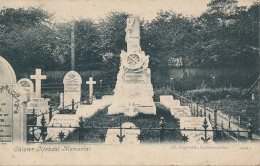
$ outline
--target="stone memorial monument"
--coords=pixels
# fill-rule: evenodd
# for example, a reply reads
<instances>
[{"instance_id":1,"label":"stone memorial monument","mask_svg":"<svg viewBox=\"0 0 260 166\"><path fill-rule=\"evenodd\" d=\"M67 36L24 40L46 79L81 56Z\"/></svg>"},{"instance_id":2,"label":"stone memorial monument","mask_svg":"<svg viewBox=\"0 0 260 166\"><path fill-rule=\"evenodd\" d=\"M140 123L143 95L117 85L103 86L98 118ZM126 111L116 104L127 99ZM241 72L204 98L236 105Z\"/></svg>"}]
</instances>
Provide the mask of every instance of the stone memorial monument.
<instances>
[{"instance_id":1,"label":"stone memorial monument","mask_svg":"<svg viewBox=\"0 0 260 166\"><path fill-rule=\"evenodd\" d=\"M34 94L34 85L32 81L30 79L26 78L24 78L20 79L17 83L17 84L20 88L26 92L29 98L30 101L31 96L35 95Z\"/></svg>"},{"instance_id":2,"label":"stone memorial monument","mask_svg":"<svg viewBox=\"0 0 260 166\"><path fill-rule=\"evenodd\" d=\"M146 53L141 50L140 43L140 20L138 16L133 15L127 19L126 35L125 39L127 43L127 52L122 50L120 57L121 57L121 63L119 72L117 76L117 81L116 86L114 92L114 99L111 106L108 109L108 114L110 115L112 114L125 113L129 116L133 116L140 112L147 114L156 114L156 109L155 105L153 101L153 88L151 82L151 72L148 66L149 60L149 56L144 54ZM126 113L130 111L129 115Z\"/></svg>"},{"instance_id":3,"label":"stone memorial monument","mask_svg":"<svg viewBox=\"0 0 260 166\"><path fill-rule=\"evenodd\" d=\"M89 77L89 81L85 81L87 82L85 83L89 85L89 102L92 103L93 101L93 85L96 84L96 81L93 81L93 77Z\"/></svg>"},{"instance_id":4,"label":"stone memorial monument","mask_svg":"<svg viewBox=\"0 0 260 166\"><path fill-rule=\"evenodd\" d=\"M3 58L0 55L0 78L1 76L0 83L0 142L1 144L10 142L15 143L26 143L26 102L28 101L28 97L25 92L20 89L16 83L16 76L14 71L10 64Z\"/></svg>"},{"instance_id":5,"label":"stone memorial monument","mask_svg":"<svg viewBox=\"0 0 260 166\"><path fill-rule=\"evenodd\" d=\"M41 73L41 69L36 69L36 74L30 76L31 79L35 79L35 96L34 94L32 98L31 96L30 102L28 102L27 107L27 114L32 114L34 108L36 113L36 114L41 115L39 114L46 113L46 111L49 111L49 104L48 106L49 99L45 99L41 97L41 80L42 80L46 79L46 75L42 75Z\"/></svg>"},{"instance_id":6,"label":"stone memorial monument","mask_svg":"<svg viewBox=\"0 0 260 166\"><path fill-rule=\"evenodd\" d=\"M69 71L64 77L63 81L64 87L64 107L69 108L67 109L72 109L72 100L74 100L74 103L79 103L81 100L81 89L82 79L80 75L75 71ZM74 108L76 108L75 106Z\"/></svg>"}]
</instances>

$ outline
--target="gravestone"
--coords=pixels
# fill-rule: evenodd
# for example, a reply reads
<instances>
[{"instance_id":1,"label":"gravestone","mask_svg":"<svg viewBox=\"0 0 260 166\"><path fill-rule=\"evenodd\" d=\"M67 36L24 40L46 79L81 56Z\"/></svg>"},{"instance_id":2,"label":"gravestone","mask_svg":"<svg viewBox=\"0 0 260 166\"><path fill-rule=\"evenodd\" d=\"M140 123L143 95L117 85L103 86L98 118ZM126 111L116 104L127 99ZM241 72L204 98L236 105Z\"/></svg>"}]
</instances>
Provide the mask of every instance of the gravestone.
<instances>
[{"instance_id":1,"label":"gravestone","mask_svg":"<svg viewBox=\"0 0 260 166\"><path fill-rule=\"evenodd\" d=\"M93 101L93 85L96 84L96 81L93 81L93 77L89 77L89 81L85 81L87 82L85 83L89 85L89 102L92 103Z\"/></svg>"},{"instance_id":2,"label":"gravestone","mask_svg":"<svg viewBox=\"0 0 260 166\"><path fill-rule=\"evenodd\" d=\"M35 89L35 98L41 98L41 80L42 80L46 79L46 75L41 75L41 69L36 69L36 73L35 75L31 75L30 78L31 79L35 79L35 86L36 84Z\"/></svg>"},{"instance_id":3,"label":"gravestone","mask_svg":"<svg viewBox=\"0 0 260 166\"><path fill-rule=\"evenodd\" d=\"M31 97L30 102L27 103L27 114L33 114L33 109L35 110L35 114L40 115L43 113L44 113L44 114L49 112L49 109L50 107L48 102L51 101L47 98L45 99L43 98L32 98Z\"/></svg>"},{"instance_id":4,"label":"gravestone","mask_svg":"<svg viewBox=\"0 0 260 166\"><path fill-rule=\"evenodd\" d=\"M60 93L59 95L60 97L60 104L58 108L63 108L64 106L64 93Z\"/></svg>"},{"instance_id":5,"label":"gravestone","mask_svg":"<svg viewBox=\"0 0 260 166\"><path fill-rule=\"evenodd\" d=\"M132 128L136 128L136 127L133 123L129 122L126 122L122 124L122 128L129 128L127 129L122 129L122 136L124 136L122 144L129 144L131 145L136 144L140 144L140 140L137 139L138 135L140 135L140 129L129 129ZM120 142L118 136L120 136L120 129L115 129L111 128L113 129L108 129L107 132L105 142L105 144L120 144Z\"/></svg>"},{"instance_id":6,"label":"gravestone","mask_svg":"<svg viewBox=\"0 0 260 166\"><path fill-rule=\"evenodd\" d=\"M23 92L25 91L20 91L20 88L17 86L16 81L16 76L14 71L10 64L3 58L0 55L0 78L1 76L0 83L0 140L1 144L10 142L17 143L26 143L26 103L28 100L26 93Z\"/></svg>"},{"instance_id":7,"label":"gravestone","mask_svg":"<svg viewBox=\"0 0 260 166\"><path fill-rule=\"evenodd\" d=\"M48 136L47 134L46 140L50 139L53 141L60 141L59 137L59 133L62 132L64 133L64 140L69 134L69 133L74 131L76 129L71 127L79 127L78 122L75 114L70 115L66 114L57 114L53 116L50 122L47 126L48 127L47 130ZM61 127L59 128L51 128L53 127ZM67 128L62 128L62 127L66 127Z\"/></svg>"},{"instance_id":8,"label":"gravestone","mask_svg":"<svg viewBox=\"0 0 260 166\"><path fill-rule=\"evenodd\" d=\"M29 99L29 101L32 95L33 97L34 91L34 85L32 81L30 79L26 78L21 78L23 79L20 79L17 83L18 86L28 94Z\"/></svg>"},{"instance_id":9,"label":"gravestone","mask_svg":"<svg viewBox=\"0 0 260 166\"><path fill-rule=\"evenodd\" d=\"M72 109L72 100L74 100L74 102L77 106L80 103L81 99L81 89L82 79L80 75L75 71L70 71L65 75L63 80L64 88L64 105L65 109ZM74 108L76 108L75 106Z\"/></svg>"},{"instance_id":10,"label":"gravestone","mask_svg":"<svg viewBox=\"0 0 260 166\"><path fill-rule=\"evenodd\" d=\"M46 79L46 75L42 75L41 73L41 69L36 69L36 74L30 76L31 79L35 79L35 95L34 95L30 98L30 102L27 103L27 114L32 114L34 109L36 114L40 115L49 111L49 106L48 102L51 101L47 98L45 99L41 97L41 80L44 79L42 80Z\"/></svg>"},{"instance_id":11,"label":"gravestone","mask_svg":"<svg viewBox=\"0 0 260 166\"><path fill-rule=\"evenodd\" d=\"M121 63L114 92L114 96L112 104L108 109L108 115L123 113L133 116L139 113L150 114L156 114L156 110L155 105L153 101L153 88L151 82L151 71L148 66L149 62L149 56L144 54L146 53L141 50L140 43L140 17L132 15L127 20L126 35L125 39L127 43L127 52L122 50L120 55ZM125 113L129 111L132 113Z\"/></svg>"}]
</instances>

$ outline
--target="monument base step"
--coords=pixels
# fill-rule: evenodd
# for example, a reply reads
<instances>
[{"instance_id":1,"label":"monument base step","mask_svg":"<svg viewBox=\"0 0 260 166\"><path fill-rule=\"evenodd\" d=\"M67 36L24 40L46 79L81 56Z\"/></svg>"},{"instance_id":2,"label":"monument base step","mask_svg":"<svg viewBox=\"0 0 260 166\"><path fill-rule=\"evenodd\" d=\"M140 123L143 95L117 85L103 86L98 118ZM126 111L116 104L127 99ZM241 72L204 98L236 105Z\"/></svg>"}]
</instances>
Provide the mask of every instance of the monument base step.
<instances>
[{"instance_id":1,"label":"monument base step","mask_svg":"<svg viewBox=\"0 0 260 166\"><path fill-rule=\"evenodd\" d=\"M135 106L133 110L133 113L138 113L151 114L156 115L156 109L155 104L150 104L152 105L142 106ZM108 107L108 115L113 115L123 113L128 113L130 111L130 107L129 106L119 105L110 105L112 106Z\"/></svg>"}]
</instances>

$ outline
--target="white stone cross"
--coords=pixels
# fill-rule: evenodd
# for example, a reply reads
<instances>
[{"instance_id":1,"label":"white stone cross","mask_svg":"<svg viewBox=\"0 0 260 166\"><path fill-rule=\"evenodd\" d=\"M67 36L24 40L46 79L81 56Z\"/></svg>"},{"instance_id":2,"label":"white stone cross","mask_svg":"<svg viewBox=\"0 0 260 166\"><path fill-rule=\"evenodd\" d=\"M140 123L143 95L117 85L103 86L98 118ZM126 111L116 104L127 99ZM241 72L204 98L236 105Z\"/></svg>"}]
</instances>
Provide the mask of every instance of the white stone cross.
<instances>
[{"instance_id":1,"label":"white stone cross","mask_svg":"<svg viewBox=\"0 0 260 166\"><path fill-rule=\"evenodd\" d=\"M89 77L89 81L86 81L86 84L89 84L89 100L91 104L93 100L93 85L96 84L96 81L93 81L93 77Z\"/></svg>"},{"instance_id":2,"label":"white stone cross","mask_svg":"<svg viewBox=\"0 0 260 166\"><path fill-rule=\"evenodd\" d=\"M41 75L41 69L36 69L36 74L34 75L30 75L30 79L35 79L35 92L36 96L34 97L38 98L41 98L41 81L42 79L46 79L46 75Z\"/></svg>"}]
</instances>

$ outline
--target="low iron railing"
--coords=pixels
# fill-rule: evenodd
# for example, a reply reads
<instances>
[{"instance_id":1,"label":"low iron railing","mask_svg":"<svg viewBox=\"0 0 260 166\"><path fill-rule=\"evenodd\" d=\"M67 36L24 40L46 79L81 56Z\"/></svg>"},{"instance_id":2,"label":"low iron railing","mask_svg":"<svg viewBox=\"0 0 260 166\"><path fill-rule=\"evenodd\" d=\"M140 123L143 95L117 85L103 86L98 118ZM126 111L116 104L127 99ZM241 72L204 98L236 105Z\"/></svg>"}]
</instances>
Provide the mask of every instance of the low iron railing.
<instances>
[{"instance_id":1,"label":"low iron railing","mask_svg":"<svg viewBox=\"0 0 260 166\"><path fill-rule=\"evenodd\" d=\"M117 135L118 140L121 144L124 141L125 135L122 134L122 130L127 130L136 129L140 130L140 134L135 138L141 142L143 141L145 137L143 133L147 130L152 131L159 131L159 143L164 143L165 141L165 133L166 131L177 132L183 131L194 132L199 132L204 131L204 136L200 138L206 143L210 138L208 136L208 132L213 132L213 138L210 139L217 140L217 133L219 132L224 133L228 132L223 128L220 130L217 128L212 129L208 129L208 126L206 118L204 120L202 125L203 129L184 129L186 128L180 129L179 127L173 128L169 128L165 127L166 125L164 118L165 117L161 117L159 124L160 127L156 128L139 127L133 128L123 128L121 118L120 121L120 126L118 127L110 127L98 126L100 127L94 126L84 126L84 122L82 117L79 118L78 126L47 126L46 123L45 119L44 114L42 114L41 125L27 125L28 129L28 143L42 142L47 143L46 138L48 134L47 132L47 128L61 128L59 129L72 128L77 129L78 133L78 142L86 142L86 140L84 140L84 136L86 133L86 131L93 130L95 130L119 129L121 134ZM252 131L253 125L249 125L252 126L247 129L249 130L230 130L229 132L237 133L236 136L236 140L239 141L240 139L240 133L248 133L248 140L252 140ZM58 137L61 143L62 141L63 143L65 135L63 131L58 132ZM185 135L181 135L181 139L180 141L184 142L188 142L189 138L188 139L188 135L183 134ZM102 133L99 134L100 143L104 142L106 136ZM35 134L35 130L36 130L39 129L40 133L38 138L36 138Z\"/></svg>"}]
</instances>

